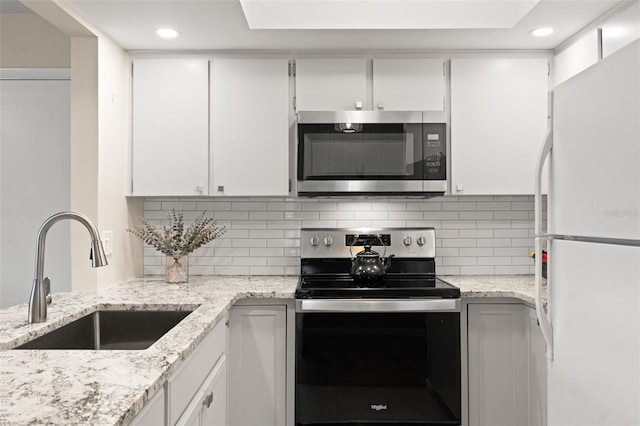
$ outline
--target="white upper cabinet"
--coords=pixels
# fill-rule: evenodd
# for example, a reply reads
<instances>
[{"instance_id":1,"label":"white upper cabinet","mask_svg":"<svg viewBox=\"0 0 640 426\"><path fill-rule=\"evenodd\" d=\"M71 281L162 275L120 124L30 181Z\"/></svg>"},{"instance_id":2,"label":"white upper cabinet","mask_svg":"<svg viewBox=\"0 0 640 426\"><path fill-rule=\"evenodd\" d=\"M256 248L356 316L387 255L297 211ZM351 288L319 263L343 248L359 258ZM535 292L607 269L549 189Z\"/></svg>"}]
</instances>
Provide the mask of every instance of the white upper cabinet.
<instances>
[{"instance_id":1,"label":"white upper cabinet","mask_svg":"<svg viewBox=\"0 0 640 426\"><path fill-rule=\"evenodd\" d=\"M301 111L336 111L366 109L366 59L298 59L296 63L296 110Z\"/></svg>"},{"instance_id":2,"label":"white upper cabinet","mask_svg":"<svg viewBox=\"0 0 640 426\"><path fill-rule=\"evenodd\" d=\"M208 61L200 59L140 59L133 62L133 104L132 195L161 196L207 195L208 191L209 107L208 102Z\"/></svg>"},{"instance_id":3,"label":"white upper cabinet","mask_svg":"<svg viewBox=\"0 0 640 426\"><path fill-rule=\"evenodd\" d=\"M429 111L444 110L445 88L444 63L443 59L373 59L373 110L410 111Z\"/></svg>"},{"instance_id":4,"label":"white upper cabinet","mask_svg":"<svg viewBox=\"0 0 640 426\"><path fill-rule=\"evenodd\" d=\"M211 145L212 181L211 195L223 196L263 195L289 195L289 98L288 61L284 59L214 59L212 63L211 80Z\"/></svg>"},{"instance_id":5,"label":"white upper cabinet","mask_svg":"<svg viewBox=\"0 0 640 426\"><path fill-rule=\"evenodd\" d=\"M543 58L466 58L451 60L451 134L452 194L533 194L537 158L547 127L548 91L548 60Z\"/></svg>"}]
</instances>

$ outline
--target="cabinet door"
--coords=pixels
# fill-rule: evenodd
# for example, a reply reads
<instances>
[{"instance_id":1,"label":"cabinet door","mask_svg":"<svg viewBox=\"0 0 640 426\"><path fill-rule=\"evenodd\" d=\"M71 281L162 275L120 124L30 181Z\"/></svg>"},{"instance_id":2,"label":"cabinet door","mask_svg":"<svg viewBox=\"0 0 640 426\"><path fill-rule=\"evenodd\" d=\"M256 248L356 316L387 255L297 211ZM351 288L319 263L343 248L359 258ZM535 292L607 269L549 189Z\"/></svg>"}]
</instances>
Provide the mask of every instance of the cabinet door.
<instances>
[{"instance_id":1,"label":"cabinet door","mask_svg":"<svg viewBox=\"0 0 640 426\"><path fill-rule=\"evenodd\" d=\"M208 60L196 60L142 59L134 61L133 92L133 110L132 195L200 195L208 193L208 133L209 129L208 98Z\"/></svg>"},{"instance_id":2,"label":"cabinet door","mask_svg":"<svg viewBox=\"0 0 640 426\"><path fill-rule=\"evenodd\" d=\"M262 196L289 195L289 168L288 61L283 59L268 60L238 59L217 59L212 62L211 113L212 133L212 195L230 195L235 196L258 195Z\"/></svg>"},{"instance_id":3,"label":"cabinet door","mask_svg":"<svg viewBox=\"0 0 640 426\"><path fill-rule=\"evenodd\" d=\"M160 426L165 424L165 394L164 389L161 389L147 404L143 410L135 417L131 423L131 426Z\"/></svg>"},{"instance_id":4,"label":"cabinet door","mask_svg":"<svg viewBox=\"0 0 640 426\"><path fill-rule=\"evenodd\" d=\"M533 194L534 190L536 160L547 128L548 61L542 58L513 58L507 59L485 58L451 59L451 131L452 191L453 195L466 194Z\"/></svg>"},{"instance_id":5,"label":"cabinet door","mask_svg":"<svg viewBox=\"0 0 640 426\"><path fill-rule=\"evenodd\" d=\"M174 426L200 426L201 422L202 409L203 405L204 395L203 389L199 389L187 407L184 412Z\"/></svg>"},{"instance_id":6,"label":"cabinet door","mask_svg":"<svg viewBox=\"0 0 640 426\"><path fill-rule=\"evenodd\" d=\"M445 89L444 64L443 59L373 59L373 110L416 111L444 110Z\"/></svg>"},{"instance_id":7,"label":"cabinet door","mask_svg":"<svg viewBox=\"0 0 640 426\"><path fill-rule=\"evenodd\" d=\"M286 382L286 306L235 306L230 310L229 375L229 424L241 426L285 426Z\"/></svg>"},{"instance_id":8,"label":"cabinet door","mask_svg":"<svg viewBox=\"0 0 640 426\"><path fill-rule=\"evenodd\" d=\"M204 389L204 394L202 404L202 411L201 415L200 426L227 426L227 368L224 354L203 385Z\"/></svg>"},{"instance_id":9,"label":"cabinet door","mask_svg":"<svg viewBox=\"0 0 640 426\"><path fill-rule=\"evenodd\" d=\"M502 426L527 425L529 420L528 411L528 326L527 307L520 304L469 304L468 309L468 344L469 422L470 426Z\"/></svg>"},{"instance_id":10,"label":"cabinet door","mask_svg":"<svg viewBox=\"0 0 640 426\"><path fill-rule=\"evenodd\" d=\"M361 103L361 109L366 107L366 61L362 59L301 59L296 61L296 75L295 79L296 95L296 110L301 111L338 111L359 109L357 103Z\"/></svg>"},{"instance_id":11,"label":"cabinet door","mask_svg":"<svg viewBox=\"0 0 640 426\"><path fill-rule=\"evenodd\" d=\"M529 344L529 425L534 426L546 426L547 422L547 395L546 391L547 387L547 368L546 347L544 339L538 323L535 309L528 308Z\"/></svg>"}]
</instances>

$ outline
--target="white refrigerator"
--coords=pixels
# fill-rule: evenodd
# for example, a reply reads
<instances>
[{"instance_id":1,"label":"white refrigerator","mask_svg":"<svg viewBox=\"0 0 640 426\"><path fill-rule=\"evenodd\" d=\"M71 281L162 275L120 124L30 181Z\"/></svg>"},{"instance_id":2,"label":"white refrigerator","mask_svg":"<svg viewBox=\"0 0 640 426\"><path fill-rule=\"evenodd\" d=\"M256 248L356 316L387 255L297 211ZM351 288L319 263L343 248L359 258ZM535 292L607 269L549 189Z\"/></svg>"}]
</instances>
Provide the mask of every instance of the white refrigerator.
<instances>
[{"instance_id":1,"label":"white refrigerator","mask_svg":"<svg viewBox=\"0 0 640 426\"><path fill-rule=\"evenodd\" d=\"M536 200L536 252L546 243L549 253L548 305L544 310L538 286L537 308L539 320L547 345L548 404L547 421L549 426L591 425L640 426L640 39L554 88L551 124L539 161ZM547 232L543 234L540 193L542 166L548 160L549 169L548 220ZM541 264L536 263L536 282L540 283Z\"/></svg>"}]
</instances>

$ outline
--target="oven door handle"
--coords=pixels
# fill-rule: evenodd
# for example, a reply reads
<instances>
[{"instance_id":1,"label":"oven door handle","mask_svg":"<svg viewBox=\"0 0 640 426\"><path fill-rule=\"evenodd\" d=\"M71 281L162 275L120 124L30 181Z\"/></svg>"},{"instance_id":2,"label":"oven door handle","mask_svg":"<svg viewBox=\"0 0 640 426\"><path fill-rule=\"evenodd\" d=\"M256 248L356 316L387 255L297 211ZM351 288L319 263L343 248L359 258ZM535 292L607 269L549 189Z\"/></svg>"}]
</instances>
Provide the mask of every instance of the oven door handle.
<instances>
[{"instance_id":1,"label":"oven door handle","mask_svg":"<svg viewBox=\"0 0 640 426\"><path fill-rule=\"evenodd\" d=\"M337 299L312 299L308 300L297 300L297 312L360 312L364 313L371 312L439 312L445 311L454 312L460 312L460 299L417 299L405 300L383 299L357 299L353 300Z\"/></svg>"}]
</instances>

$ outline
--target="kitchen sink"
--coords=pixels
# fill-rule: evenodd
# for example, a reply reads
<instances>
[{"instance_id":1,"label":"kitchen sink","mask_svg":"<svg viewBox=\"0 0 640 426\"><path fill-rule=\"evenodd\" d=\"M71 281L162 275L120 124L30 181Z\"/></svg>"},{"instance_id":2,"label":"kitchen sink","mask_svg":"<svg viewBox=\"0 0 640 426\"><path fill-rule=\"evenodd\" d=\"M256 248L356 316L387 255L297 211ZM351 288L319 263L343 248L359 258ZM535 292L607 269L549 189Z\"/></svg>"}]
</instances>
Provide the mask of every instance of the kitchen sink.
<instances>
[{"instance_id":1,"label":"kitchen sink","mask_svg":"<svg viewBox=\"0 0 640 426\"><path fill-rule=\"evenodd\" d=\"M192 312L190 311L121 311L99 310L13 349L67 349L90 350L142 350L148 348Z\"/></svg>"}]
</instances>

